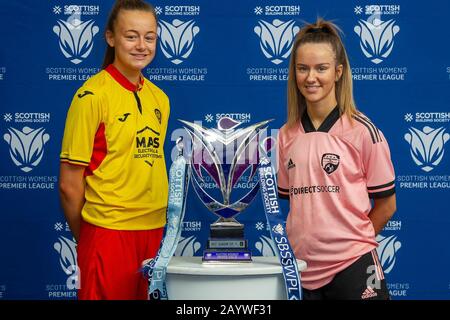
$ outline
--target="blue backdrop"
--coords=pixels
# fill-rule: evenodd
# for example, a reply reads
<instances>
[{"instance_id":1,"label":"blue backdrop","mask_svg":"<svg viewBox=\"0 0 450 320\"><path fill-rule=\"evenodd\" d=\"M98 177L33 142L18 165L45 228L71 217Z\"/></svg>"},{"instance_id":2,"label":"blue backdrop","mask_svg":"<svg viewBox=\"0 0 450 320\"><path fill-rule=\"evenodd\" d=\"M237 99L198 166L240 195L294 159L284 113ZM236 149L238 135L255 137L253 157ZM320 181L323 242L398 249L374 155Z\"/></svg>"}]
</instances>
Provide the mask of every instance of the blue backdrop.
<instances>
[{"instance_id":1,"label":"blue backdrop","mask_svg":"<svg viewBox=\"0 0 450 320\"><path fill-rule=\"evenodd\" d=\"M450 214L448 208L450 177L449 133L450 129L450 47L446 33L450 2L437 0L421 1L353 1L337 2L333 0L303 1L278 0L260 1L154 0L160 20L158 54L144 74L168 94L172 103L168 138L165 145L168 162L180 124L175 119L197 120L207 127L214 127L223 115L248 124L273 118L268 131L274 136L286 119L286 86L288 59L293 38L303 21L314 21L318 15L333 20L342 27L353 73L355 97L358 107L370 117L384 133L390 145L397 178L397 212L377 239L380 245L378 250L393 299L450 299ZM0 299L75 299L72 264L76 261L76 247L68 229L59 203L57 190L60 148L66 113L75 90L88 78L99 70L104 50L103 28L113 0L73 1L0 0L0 110L1 152L0 175ZM208 235L209 225L214 219L190 188L183 233L176 255L201 255ZM260 199L260 195L238 219L246 224L246 233L254 255L274 255Z\"/></svg>"}]
</instances>

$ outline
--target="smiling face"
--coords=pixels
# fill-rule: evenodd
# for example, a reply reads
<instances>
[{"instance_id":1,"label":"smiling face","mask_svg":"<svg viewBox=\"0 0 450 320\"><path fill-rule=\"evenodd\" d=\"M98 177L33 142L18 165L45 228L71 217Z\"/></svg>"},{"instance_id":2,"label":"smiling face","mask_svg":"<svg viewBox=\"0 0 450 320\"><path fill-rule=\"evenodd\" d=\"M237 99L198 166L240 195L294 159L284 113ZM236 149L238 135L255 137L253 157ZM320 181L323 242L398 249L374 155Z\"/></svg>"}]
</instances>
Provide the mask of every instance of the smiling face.
<instances>
[{"instance_id":1,"label":"smiling face","mask_svg":"<svg viewBox=\"0 0 450 320\"><path fill-rule=\"evenodd\" d=\"M121 10L114 25L114 30L108 30L106 33L106 39L109 46L114 47L115 51L114 66L128 78L132 78L139 77L141 70L147 66L154 58L156 49L157 31L157 25L156 20L151 12L136 10Z\"/></svg>"},{"instance_id":2,"label":"smiling face","mask_svg":"<svg viewBox=\"0 0 450 320\"><path fill-rule=\"evenodd\" d=\"M326 43L304 43L297 49L295 59L295 70L297 86L306 101L308 107L320 106L328 108L332 108L337 105L335 89L335 83L341 78L343 67L340 65L336 66L336 60L335 55L330 44Z\"/></svg>"}]
</instances>

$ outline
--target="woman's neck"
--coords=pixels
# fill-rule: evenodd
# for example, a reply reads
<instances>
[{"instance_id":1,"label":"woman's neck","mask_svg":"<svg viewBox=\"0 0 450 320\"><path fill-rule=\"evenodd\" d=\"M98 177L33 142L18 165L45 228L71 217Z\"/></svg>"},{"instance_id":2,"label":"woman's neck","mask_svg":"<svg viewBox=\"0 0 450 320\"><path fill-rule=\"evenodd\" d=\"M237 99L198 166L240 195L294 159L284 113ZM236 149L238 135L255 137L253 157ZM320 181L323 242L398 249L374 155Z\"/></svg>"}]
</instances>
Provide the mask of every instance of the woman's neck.
<instances>
[{"instance_id":1,"label":"woman's neck","mask_svg":"<svg viewBox=\"0 0 450 320\"><path fill-rule=\"evenodd\" d=\"M323 103L317 102L319 103L307 103L307 109L308 115L315 129L317 130L330 113L336 106L338 101L334 100L334 102Z\"/></svg>"},{"instance_id":2,"label":"woman's neck","mask_svg":"<svg viewBox=\"0 0 450 320\"><path fill-rule=\"evenodd\" d=\"M131 70L127 70L124 68L119 64L113 63L113 64L116 68L124 77L134 85L137 86L139 85L140 75L141 77L141 72L139 71Z\"/></svg>"}]
</instances>

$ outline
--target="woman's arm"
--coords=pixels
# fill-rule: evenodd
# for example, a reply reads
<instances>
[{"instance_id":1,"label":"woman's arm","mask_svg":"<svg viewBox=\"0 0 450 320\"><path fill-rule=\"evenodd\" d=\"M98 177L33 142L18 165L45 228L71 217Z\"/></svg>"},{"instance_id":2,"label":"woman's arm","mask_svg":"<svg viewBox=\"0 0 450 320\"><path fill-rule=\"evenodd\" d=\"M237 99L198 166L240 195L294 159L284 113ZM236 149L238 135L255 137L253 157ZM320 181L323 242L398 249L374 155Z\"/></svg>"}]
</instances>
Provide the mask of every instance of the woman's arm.
<instances>
[{"instance_id":1,"label":"woman's arm","mask_svg":"<svg viewBox=\"0 0 450 320\"><path fill-rule=\"evenodd\" d=\"M85 182L84 175L85 167L66 163L61 163L60 166L59 189L61 202L65 216L75 240L78 242L80 229L81 217L81 213L85 200Z\"/></svg>"},{"instance_id":2,"label":"woman's arm","mask_svg":"<svg viewBox=\"0 0 450 320\"><path fill-rule=\"evenodd\" d=\"M389 220L393 215L396 210L396 198L395 194L385 198L374 199L374 203L373 207L368 216L374 226L375 234L376 236L380 232Z\"/></svg>"}]
</instances>

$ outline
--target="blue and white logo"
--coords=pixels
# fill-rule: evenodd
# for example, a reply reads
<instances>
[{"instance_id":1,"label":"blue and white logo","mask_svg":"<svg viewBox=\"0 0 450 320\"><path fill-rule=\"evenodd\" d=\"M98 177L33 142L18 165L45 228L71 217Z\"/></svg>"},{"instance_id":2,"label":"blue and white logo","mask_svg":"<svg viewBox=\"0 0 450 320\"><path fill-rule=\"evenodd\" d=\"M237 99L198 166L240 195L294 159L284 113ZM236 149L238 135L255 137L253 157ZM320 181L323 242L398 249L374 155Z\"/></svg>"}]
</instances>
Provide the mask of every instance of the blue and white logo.
<instances>
[{"instance_id":1,"label":"blue and white logo","mask_svg":"<svg viewBox=\"0 0 450 320\"><path fill-rule=\"evenodd\" d=\"M74 11L66 21L58 19L57 23L59 24L53 27L53 32L58 36L60 49L64 56L74 64L78 64L88 57L92 50L93 46L93 38L99 31L99 27L93 24L96 22L93 20L82 21L80 11Z\"/></svg>"},{"instance_id":2,"label":"blue and white logo","mask_svg":"<svg viewBox=\"0 0 450 320\"><path fill-rule=\"evenodd\" d=\"M72 290L80 288L79 270L77 262L76 242L67 238L63 236L60 236L57 242L54 243L54 248L59 254L59 260L61 268L68 277L66 283L67 289Z\"/></svg>"},{"instance_id":3,"label":"blue and white logo","mask_svg":"<svg viewBox=\"0 0 450 320\"><path fill-rule=\"evenodd\" d=\"M193 236L186 237L180 236L180 241L179 239L178 245L174 254L174 256L195 256L196 253L200 250L201 246L200 242L198 242L196 237L192 235Z\"/></svg>"},{"instance_id":4,"label":"blue and white logo","mask_svg":"<svg viewBox=\"0 0 450 320\"><path fill-rule=\"evenodd\" d=\"M367 20L359 19L358 25L354 27L354 32L359 36L361 49L365 56L370 59L373 63L378 64L384 61L392 52L394 45L394 38L400 30L400 28L394 19L383 21L380 13L373 13Z\"/></svg>"},{"instance_id":5,"label":"blue and white logo","mask_svg":"<svg viewBox=\"0 0 450 320\"><path fill-rule=\"evenodd\" d=\"M262 256L276 256L276 247L274 241L269 237L263 235L260 237L260 241L256 241L255 243L255 247L259 252Z\"/></svg>"},{"instance_id":6,"label":"blue and white logo","mask_svg":"<svg viewBox=\"0 0 450 320\"><path fill-rule=\"evenodd\" d=\"M73 273L72 268L77 265L76 242L67 238L63 236L59 236L58 241L54 243L54 248L59 254L59 259L60 265L62 269L66 275L70 275Z\"/></svg>"},{"instance_id":7,"label":"blue and white logo","mask_svg":"<svg viewBox=\"0 0 450 320\"><path fill-rule=\"evenodd\" d=\"M158 26L158 35L160 39L160 47L165 57L169 59L172 63L177 65L185 61L189 57L193 50L194 46L194 39L200 31L199 27L195 25L195 20L183 21L175 18L172 23L162 20L159 21Z\"/></svg>"},{"instance_id":8,"label":"blue and white logo","mask_svg":"<svg viewBox=\"0 0 450 320\"><path fill-rule=\"evenodd\" d=\"M281 63L288 58L291 52L293 41L297 32L301 29L295 25L295 21L291 20L284 22L276 18L272 23L262 20L258 20L258 25L254 27L254 32L260 37L260 47L265 57L273 63L277 65Z\"/></svg>"},{"instance_id":9,"label":"blue and white logo","mask_svg":"<svg viewBox=\"0 0 450 320\"><path fill-rule=\"evenodd\" d=\"M44 128L33 129L25 126L21 131L12 127L8 129L9 132L4 134L3 138L8 143L9 147L10 156L15 165L25 172L29 172L39 165L44 155L44 147L51 137L46 133Z\"/></svg>"},{"instance_id":10,"label":"blue and white logo","mask_svg":"<svg viewBox=\"0 0 450 320\"><path fill-rule=\"evenodd\" d=\"M445 132L445 128L441 127L435 129L428 126L424 126L422 131L413 127L409 127L409 132L404 135L405 140L410 144L410 153L413 160L423 171L428 172L434 169L442 161L444 154L444 144L450 139L450 135Z\"/></svg>"},{"instance_id":11,"label":"blue and white logo","mask_svg":"<svg viewBox=\"0 0 450 320\"><path fill-rule=\"evenodd\" d=\"M401 247L402 246L401 242L397 240L397 235L392 235L388 237L385 237L381 235L377 235L376 240L379 244L377 251L379 258L380 256L380 261L384 271L387 275L393 268L395 264L396 260L396 254Z\"/></svg>"},{"instance_id":12,"label":"blue and white logo","mask_svg":"<svg viewBox=\"0 0 450 320\"><path fill-rule=\"evenodd\" d=\"M3 119L4 117L4 121L8 122L12 121L12 114L10 113L6 113L5 115L4 113Z\"/></svg>"},{"instance_id":13,"label":"blue and white logo","mask_svg":"<svg viewBox=\"0 0 450 320\"><path fill-rule=\"evenodd\" d=\"M282 236L284 235L284 229L282 225L280 224L276 224L278 225L275 225L272 229L273 232L278 234Z\"/></svg>"}]
</instances>

